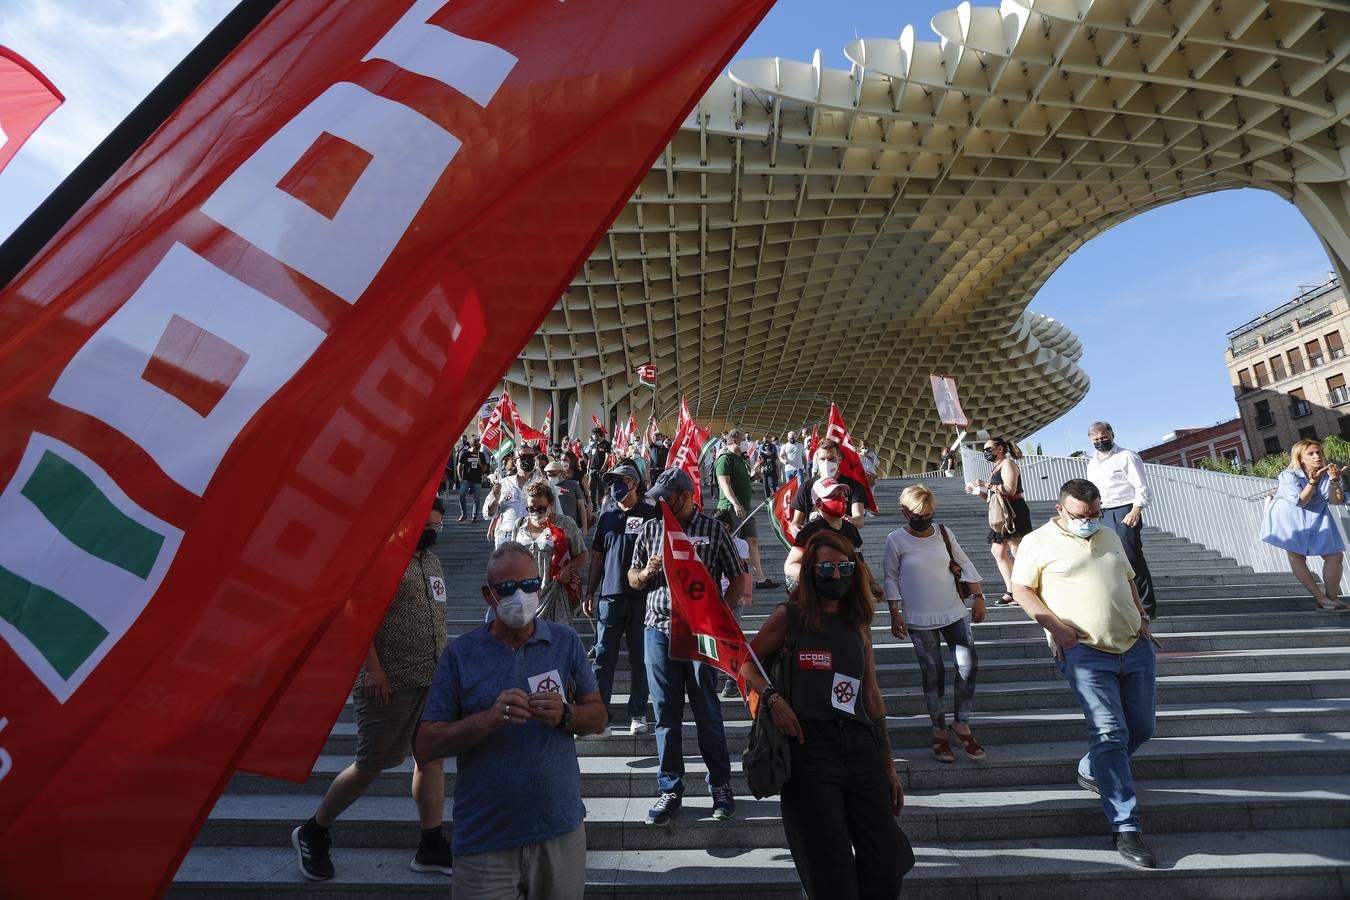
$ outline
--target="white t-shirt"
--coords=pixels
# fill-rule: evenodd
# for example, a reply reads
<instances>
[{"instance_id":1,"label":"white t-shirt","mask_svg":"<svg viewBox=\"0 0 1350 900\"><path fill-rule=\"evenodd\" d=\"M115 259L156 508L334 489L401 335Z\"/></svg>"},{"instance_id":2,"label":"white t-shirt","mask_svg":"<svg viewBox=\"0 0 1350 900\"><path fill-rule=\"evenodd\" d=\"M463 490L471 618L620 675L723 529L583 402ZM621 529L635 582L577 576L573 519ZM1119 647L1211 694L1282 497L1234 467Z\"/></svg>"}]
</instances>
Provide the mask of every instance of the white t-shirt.
<instances>
[{"instance_id":1,"label":"white t-shirt","mask_svg":"<svg viewBox=\"0 0 1350 900\"><path fill-rule=\"evenodd\" d=\"M887 538L883 561L885 600L899 600L907 625L914 628L931 629L951 624L966 615L967 611L957 592L949 567L949 556L938 525L931 536L916 537L903 527L892 532ZM952 555L962 568L962 581L981 581L979 574L957 540L950 532Z\"/></svg>"},{"instance_id":2,"label":"white t-shirt","mask_svg":"<svg viewBox=\"0 0 1350 900\"><path fill-rule=\"evenodd\" d=\"M780 452L786 469L803 469L803 464L804 448L802 444L794 442L782 444Z\"/></svg>"}]
</instances>

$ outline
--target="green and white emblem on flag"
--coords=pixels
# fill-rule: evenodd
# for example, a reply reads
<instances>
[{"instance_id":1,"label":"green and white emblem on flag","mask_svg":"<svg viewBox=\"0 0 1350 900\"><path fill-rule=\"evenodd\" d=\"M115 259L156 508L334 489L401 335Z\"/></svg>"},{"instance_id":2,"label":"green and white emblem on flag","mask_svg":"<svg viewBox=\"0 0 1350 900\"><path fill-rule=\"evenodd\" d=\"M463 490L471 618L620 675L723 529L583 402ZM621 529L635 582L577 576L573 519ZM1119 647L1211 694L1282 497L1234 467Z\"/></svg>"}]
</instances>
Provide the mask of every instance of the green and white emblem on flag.
<instances>
[{"instance_id":1,"label":"green and white emblem on flag","mask_svg":"<svg viewBox=\"0 0 1350 900\"><path fill-rule=\"evenodd\" d=\"M701 655L710 659L715 660L719 659L716 643L716 641L712 636L704 634L695 634L698 651Z\"/></svg>"},{"instance_id":2,"label":"green and white emblem on flag","mask_svg":"<svg viewBox=\"0 0 1350 900\"><path fill-rule=\"evenodd\" d=\"M499 445L497 450L492 453L495 461L499 462L509 453L514 449L515 444L510 438L504 437Z\"/></svg>"},{"instance_id":3,"label":"green and white emblem on flag","mask_svg":"<svg viewBox=\"0 0 1350 900\"><path fill-rule=\"evenodd\" d=\"M4 639L59 701L64 703L119 640L130 630L157 590L181 542L184 533L142 509L124 493L104 470L74 449L46 435L34 434L14 475L0 495L0 532L6 536L0 543L0 638Z\"/></svg>"}]
</instances>

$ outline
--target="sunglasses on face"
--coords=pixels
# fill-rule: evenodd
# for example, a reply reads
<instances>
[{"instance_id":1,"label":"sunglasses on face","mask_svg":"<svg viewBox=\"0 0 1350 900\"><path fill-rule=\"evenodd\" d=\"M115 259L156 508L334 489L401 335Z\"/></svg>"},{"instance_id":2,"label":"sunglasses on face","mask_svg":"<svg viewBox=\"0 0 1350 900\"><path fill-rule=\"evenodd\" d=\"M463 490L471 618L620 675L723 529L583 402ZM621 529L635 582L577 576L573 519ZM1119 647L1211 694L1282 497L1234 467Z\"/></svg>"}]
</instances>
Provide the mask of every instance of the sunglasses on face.
<instances>
[{"instance_id":1,"label":"sunglasses on face","mask_svg":"<svg viewBox=\"0 0 1350 900\"><path fill-rule=\"evenodd\" d=\"M548 506L539 506L531 505L527 507L530 513L548 513L552 508Z\"/></svg>"},{"instance_id":2,"label":"sunglasses on face","mask_svg":"<svg viewBox=\"0 0 1350 900\"><path fill-rule=\"evenodd\" d=\"M825 578L829 578L834 577L836 570L840 577L847 577L854 574L856 566L856 562L846 561L844 562L819 562L815 564L815 570L818 575Z\"/></svg>"},{"instance_id":3,"label":"sunglasses on face","mask_svg":"<svg viewBox=\"0 0 1350 900\"><path fill-rule=\"evenodd\" d=\"M502 598L511 596L518 590L528 593L536 593L542 585L542 579L535 577L521 580L490 583L489 586L497 597Z\"/></svg>"}]
</instances>

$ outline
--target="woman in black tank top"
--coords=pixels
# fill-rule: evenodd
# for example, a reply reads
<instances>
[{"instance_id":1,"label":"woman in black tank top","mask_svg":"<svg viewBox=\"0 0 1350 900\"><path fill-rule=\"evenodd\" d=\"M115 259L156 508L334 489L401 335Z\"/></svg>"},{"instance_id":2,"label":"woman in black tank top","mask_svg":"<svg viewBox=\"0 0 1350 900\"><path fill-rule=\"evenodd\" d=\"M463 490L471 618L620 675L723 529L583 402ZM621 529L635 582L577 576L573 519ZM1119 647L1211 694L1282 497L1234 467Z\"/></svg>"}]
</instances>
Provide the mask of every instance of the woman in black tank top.
<instances>
[{"instance_id":1,"label":"woman in black tank top","mask_svg":"<svg viewBox=\"0 0 1350 900\"><path fill-rule=\"evenodd\" d=\"M741 670L751 688L770 709L774 725L792 741L791 775L781 791L782 820L797 871L808 897L847 900L894 898L914 861L912 848L896 821L904 802L887 735L885 704L878 685L870 635L873 590L868 569L851 542L826 530L812 537L803 551L801 584L791 593L790 602L775 609L751 644L760 660L783 652L779 691L768 685L752 660Z\"/></svg>"}]
</instances>

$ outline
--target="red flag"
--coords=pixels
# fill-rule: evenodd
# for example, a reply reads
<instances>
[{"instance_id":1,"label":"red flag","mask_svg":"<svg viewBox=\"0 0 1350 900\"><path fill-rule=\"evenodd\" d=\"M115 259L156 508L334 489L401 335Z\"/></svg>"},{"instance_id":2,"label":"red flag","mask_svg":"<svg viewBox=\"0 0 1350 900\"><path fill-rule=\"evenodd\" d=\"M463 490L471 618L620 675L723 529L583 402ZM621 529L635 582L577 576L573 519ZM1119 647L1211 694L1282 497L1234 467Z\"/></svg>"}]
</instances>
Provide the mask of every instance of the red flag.
<instances>
[{"instance_id":1,"label":"red flag","mask_svg":"<svg viewBox=\"0 0 1350 900\"><path fill-rule=\"evenodd\" d=\"M0 171L4 168L45 119L63 103L65 98L39 70L16 53L0 45Z\"/></svg>"},{"instance_id":2,"label":"red flag","mask_svg":"<svg viewBox=\"0 0 1350 900\"><path fill-rule=\"evenodd\" d=\"M500 404L495 406L491 414L483 423L481 434L481 443L490 450L494 451L498 449L503 435L503 423L502 410Z\"/></svg>"},{"instance_id":3,"label":"red flag","mask_svg":"<svg viewBox=\"0 0 1350 900\"><path fill-rule=\"evenodd\" d=\"M551 441L552 439L552 425L553 407L551 404L545 416L543 427L543 430L546 440Z\"/></svg>"},{"instance_id":4,"label":"red flag","mask_svg":"<svg viewBox=\"0 0 1350 900\"><path fill-rule=\"evenodd\" d=\"M241 3L91 160L0 252L0 534L0 565L26 598L43 598L43 614L0 623L0 683L5 684L1 744L14 765L0 789L0 865L7 899L63 896L146 897L163 890L219 791L270 714L304 713L317 753L371 637L371 626L324 631L349 601L379 613L402 573L425 511L424 486L442 470L448 448L523 347L705 89L770 4L713 0L690 7L612 0L543 6L523 0L365 3L352 0ZM70 834L98 833L97 857L117 865L69 866ZM328 673L314 696L286 691L301 663ZM97 513L100 537L91 543L86 526Z\"/></svg>"},{"instance_id":5,"label":"red flag","mask_svg":"<svg viewBox=\"0 0 1350 900\"><path fill-rule=\"evenodd\" d=\"M579 439L574 439L569 449L573 452L579 462L584 459L583 454L584 449Z\"/></svg>"},{"instance_id":6,"label":"red flag","mask_svg":"<svg viewBox=\"0 0 1350 900\"><path fill-rule=\"evenodd\" d=\"M747 697L746 683L739 669L750 657L749 646L735 616L723 600L719 590L688 536L684 532L666 502L660 502L663 518L663 571L671 593L670 657L704 663L719 669L735 679L743 697Z\"/></svg>"},{"instance_id":7,"label":"red flag","mask_svg":"<svg viewBox=\"0 0 1350 900\"><path fill-rule=\"evenodd\" d=\"M593 413L592 417L594 425L601 430L602 433L608 436L608 431L597 415Z\"/></svg>"},{"instance_id":8,"label":"red flag","mask_svg":"<svg viewBox=\"0 0 1350 900\"><path fill-rule=\"evenodd\" d=\"M808 459L813 460L815 451L819 443L818 426L813 426L810 442L807 451Z\"/></svg>"},{"instance_id":9,"label":"red flag","mask_svg":"<svg viewBox=\"0 0 1350 900\"><path fill-rule=\"evenodd\" d=\"M709 432L698 425L691 419L686 419L677 432L669 453L667 464L667 468L680 468L690 475L694 485L694 502L701 505L701 480L699 468L699 461L705 444L710 436Z\"/></svg>"},{"instance_id":10,"label":"red flag","mask_svg":"<svg viewBox=\"0 0 1350 900\"><path fill-rule=\"evenodd\" d=\"M792 501L798 489L798 479L794 477L781 486L773 495L771 506L772 522L775 534L786 550L790 549L793 544L788 527L792 517Z\"/></svg>"},{"instance_id":11,"label":"red flag","mask_svg":"<svg viewBox=\"0 0 1350 900\"><path fill-rule=\"evenodd\" d=\"M537 441L546 440L546 436L545 432L535 429L528 425L519 414L518 410L513 405L512 409L513 421L516 430L522 441Z\"/></svg>"},{"instance_id":12,"label":"red flag","mask_svg":"<svg viewBox=\"0 0 1350 900\"><path fill-rule=\"evenodd\" d=\"M878 509L859 457L848 430L836 406L832 402L827 430L826 439L834 441L840 446L841 452L840 473L861 484L865 494L865 508L875 513Z\"/></svg>"},{"instance_id":13,"label":"red flag","mask_svg":"<svg viewBox=\"0 0 1350 900\"><path fill-rule=\"evenodd\" d=\"M678 415L677 426L677 430L684 425L685 422L692 419L685 397L681 397L680 407Z\"/></svg>"}]
</instances>

